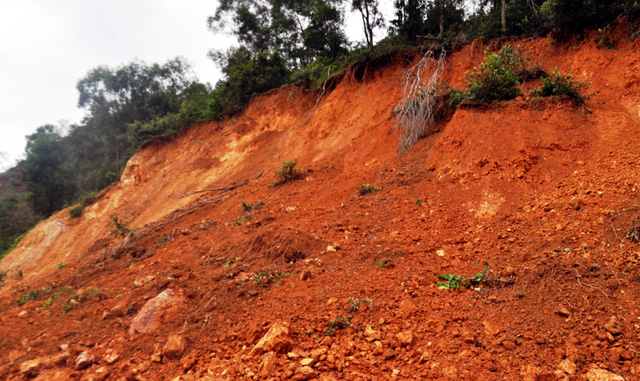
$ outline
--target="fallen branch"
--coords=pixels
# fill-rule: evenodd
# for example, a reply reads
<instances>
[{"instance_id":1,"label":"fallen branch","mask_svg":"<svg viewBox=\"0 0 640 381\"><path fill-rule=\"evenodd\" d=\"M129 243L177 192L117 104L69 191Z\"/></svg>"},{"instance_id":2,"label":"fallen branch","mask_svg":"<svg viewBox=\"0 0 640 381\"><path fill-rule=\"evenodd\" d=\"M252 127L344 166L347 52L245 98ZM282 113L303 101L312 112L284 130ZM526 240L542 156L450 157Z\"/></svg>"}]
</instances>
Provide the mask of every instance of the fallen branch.
<instances>
[{"instance_id":1,"label":"fallen branch","mask_svg":"<svg viewBox=\"0 0 640 381\"><path fill-rule=\"evenodd\" d=\"M184 195L180 195L179 198L182 198L190 196L195 194L209 192L216 191L220 192L218 194L224 193L224 192L232 190L245 185L252 181L256 180L264 175L264 171L261 172L261 173L254 178L250 180L249 179L242 181L244 182L239 183L229 186L218 188L211 188L200 190L190 193Z\"/></svg>"}]
</instances>

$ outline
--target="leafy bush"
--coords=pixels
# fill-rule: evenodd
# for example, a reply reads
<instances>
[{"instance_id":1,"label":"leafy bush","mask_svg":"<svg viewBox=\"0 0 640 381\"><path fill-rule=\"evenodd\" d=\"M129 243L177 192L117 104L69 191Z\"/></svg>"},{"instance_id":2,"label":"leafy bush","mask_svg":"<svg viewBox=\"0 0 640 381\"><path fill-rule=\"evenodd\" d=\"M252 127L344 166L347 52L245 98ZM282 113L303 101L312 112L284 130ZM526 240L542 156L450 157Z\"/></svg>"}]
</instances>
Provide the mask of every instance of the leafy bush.
<instances>
[{"instance_id":1,"label":"leafy bush","mask_svg":"<svg viewBox=\"0 0 640 381\"><path fill-rule=\"evenodd\" d=\"M69 214L72 218L76 218L80 216L81 216L82 212L83 212L84 206L80 205L69 210Z\"/></svg>"},{"instance_id":2,"label":"leafy bush","mask_svg":"<svg viewBox=\"0 0 640 381\"><path fill-rule=\"evenodd\" d=\"M359 194L362 195L364 195L377 192L379 189L372 185L363 183L357 188Z\"/></svg>"},{"instance_id":3,"label":"leafy bush","mask_svg":"<svg viewBox=\"0 0 640 381\"><path fill-rule=\"evenodd\" d=\"M465 74L468 83L467 98L470 100L482 102L490 102L496 100L509 100L514 98L521 94L521 90L517 87L520 85L518 73L525 69L526 62L521 53L520 47L515 49L508 45L502 48L498 53L493 53L485 55L485 60L480 66Z\"/></svg>"},{"instance_id":4,"label":"leafy bush","mask_svg":"<svg viewBox=\"0 0 640 381\"><path fill-rule=\"evenodd\" d=\"M128 221L124 221L124 219L120 217L114 212L110 217L114 226L111 230L109 234L115 237L115 238L119 238L120 236L125 237L129 235L134 233L136 229L130 228L128 226Z\"/></svg>"},{"instance_id":5,"label":"leafy bush","mask_svg":"<svg viewBox=\"0 0 640 381\"><path fill-rule=\"evenodd\" d=\"M298 158L288 162L283 162L281 169L276 171L276 176L277 182L273 185L280 185L293 180L300 178L302 173L302 169L296 169L295 167L297 164Z\"/></svg>"},{"instance_id":6,"label":"leafy bush","mask_svg":"<svg viewBox=\"0 0 640 381\"><path fill-rule=\"evenodd\" d=\"M579 80L574 80L572 74L565 75L554 70L554 72L549 76L541 78L542 86L532 92L533 96L541 97L558 96L567 96L574 100L577 105L582 105L590 97L585 93L590 86Z\"/></svg>"},{"instance_id":7,"label":"leafy bush","mask_svg":"<svg viewBox=\"0 0 640 381\"><path fill-rule=\"evenodd\" d=\"M437 279L443 280L443 282L438 282L437 287L443 290L455 290L461 287L469 288L476 287L480 285L488 280L488 275L490 271L490 266L488 262L485 262L485 268L479 272L475 275L470 278L466 276L450 274L437 275ZM468 279L468 283L464 281Z\"/></svg>"}]
</instances>

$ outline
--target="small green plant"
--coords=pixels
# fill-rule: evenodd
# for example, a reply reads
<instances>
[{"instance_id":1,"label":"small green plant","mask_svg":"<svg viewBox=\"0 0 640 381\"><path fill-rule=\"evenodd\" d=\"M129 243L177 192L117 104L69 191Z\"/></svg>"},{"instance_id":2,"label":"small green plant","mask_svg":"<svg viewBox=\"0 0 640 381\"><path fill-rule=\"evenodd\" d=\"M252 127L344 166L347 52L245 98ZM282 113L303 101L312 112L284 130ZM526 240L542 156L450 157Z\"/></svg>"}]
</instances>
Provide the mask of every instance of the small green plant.
<instances>
[{"instance_id":1,"label":"small green plant","mask_svg":"<svg viewBox=\"0 0 640 381\"><path fill-rule=\"evenodd\" d=\"M420 206L423 202L423 200L419 199L417 201L416 199L415 205Z\"/></svg>"},{"instance_id":2,"label":"small green plant","mask_svg":"<svg viewBox=\"0 0 640 381\"><path fill-rule=\"evenodd\" d=\"M171 235L163 235L162 237L158 238L156 238L156 243L162 246L169 243L173 241L173 236Z\"/></svg>"},{"instance_id":3,"label":"small green plant","mask_svg":"<svg viewBox=\"0 0 640 381\"><path fill-rule=\"evenodd\" d=\"M557 73L557 68L551 75L541 78L542 86L532 92L532 95L538 97L545 97L554 96L558 97L562 96L566 96L574 100L575 104L579 106L585 103L589 99L589 95L585 93L588 89L589 85L582 82L583 81L573 79L572 73L566 75L558 72Z\"/></svg>"},{"instance_id":4,"label":"small green plant","mask_svg":"<svg viewBox=\"0 0 640 381\"><path fill-rule=\"evenodd\" d=\"M327 336L334 336L335 334L336 329L339 330L346 328L351 326L351 321L352 317L342 318L344 317L336 317L336 319L328 323L328 328L324 331L324 335Z\"/></svg>"},{"instance_id":5,"label":"small green plant","mask_svg":"<svg viewBox=\"0 0 640 381\"><path fill-rule=\"evenodd\" d=\"M53 304L53 300L52 298L48 298L39 309L41 311L42 311L48 307L52 306Z\"/></svg>"},{"instance_id":6,"label":"small green plant","mask_svg":"<svg viewBox=\"0 0 640 381\"><path fill-rule=\"evenodd\" d=\"M254 204L248 204L243 201L241 201L241 205L243 210L245 213L249 213L259 208L262 204L262 203L259 199L258 202Z\"/></svg>"},{"instance_id":7,"label":"small green plant","mask_svg":"<svg viewBox=\"0 0 640 381\"><path fill-rule=\"evenodd\" d=\"M38 298L42 293L42 291L40 290L32 290L28 288L29 291L25 293L20 296L19 300L15 301L18 306L21 306L32 300L34 300Z\"/></svg>"},{"instance_id":8,"label":"small green plant","mask_svg":"<svg viewBox=\"0 0 640 381\"><path fill-rule=\"evenodd\" d=\"M461 287L469 288L478 286L482 284L487 281L490 271L490 264L487 262L485 262L485 268L478 273L470 278L466 276L450 274L437 275L438 279L443 280L437 284L438 289L447 290L456 290ZM464 281L468 279L467 283Z\"/></svg>"},{"instance_id":9,"label":"small green plant","mask_svg":"<svg viewBox=\"0 0 640 381\"><path fill-rule=\"evenodd\" d=\"M279 170L275 171L276 175L276 181L274 185L278 186L287 182L300 178L302 174L302 169L296 169L295 166L297 165L298 159L293 160L288 162L283 162L282 166Z\"/></svg>"},{"instance_id":10,"label":"small green plant","mask_svg":"<svg viewBox=\"0 0 640 381\"><path fill-rule=\"evenodd\" d=\"M251 216L249 215L243 215L235 220L234 222L234 226L240 226L250 221L251 220Z\"/></svg>"},{"instance_id":11,"label":"small green plant","mask_svg":"<svg viewBox=\"0 0 640 381\"><path fill-rule=\"evenodd\" d=\"M62 308L63 313L66 313L75 308L81 303L91 299L100 293L100 289L96 287L93 287L86 290L82 294L77 294L69 298Z\"/></svg>"},{"instance_id":12,"label":"small green plant","mask_svg":"<svg viewBox=\"0 0 640 381\"><path fill-rule=\"evenodd\" d=\"M640 37L640 30L639 30L633 26L630 26L629 29L629 35L628 40L629 42L633 42L636 38Z\"/></svg>"},{"instance_id":13,"label":"small green plant","mask_svg":"<svg viewBox=\"0 0 640 381\"><path fill-rule=\"evenodd\" d=\"M526 61L522 55L520 47L514 48L509 45L505 45L498 53L487 53L485 56L485 61L471 72L467 72L465 76L468 85L468 89L465 98L469 100L483 102L490 102L496 100L509 100L514 98L521 94L519 79L519 73L526 68Z\"/></svg>"},{"instance_id":14,"label":"small green plant","mask_svg":"<svg viewBox=\"0 0 640 381\"><path fill-rule=\"evenodd\" d=\"M61 270L64 269L70 265L67 263L59 263L57 266L57 268Z\"/></svg>"},{"instance_id":15,"label":"small green plant","mask_svg":"<svg viewBox=\"0 0 640 381\"><path fill-rule=\"evenodd\" d=\"M376 263L376 264L378 268L383 269L387 266L388 262L387 260L383 260Z\"/></svg>"},{"instance_id":16,"label":"small green plant","mask_svg":"<svg viewBox=\"0 0 640 381\"><path fill-rule=\"evenodd\" d=\"M520 291L517 295L518 298L523 298L526 294L526 292L522 291Z\"/></svg>"},{"instance_id":17,"label":"small green plant","mask_svg":"<svg viewBox=\"0 0 640 381\"><path fill-rule=\"evenodd\" d=\"M80 217L82 214L84 208L85 207L80 205L70 209L69 212L70 217L75 218Z\"/></svg>"},{"instance_id":18,"label":"small green plant","mask_svg":"<svg viewBox=\"0 0 640 381\"><path fill-rule=\"evenodd\" d=\"M348 305L349 303L348 309L347 307L348 312L354 313L358 311L359 311L361 302L360 299L357 298L353 296L349 298Z\"/></svg>"},{"instance_id":19,"label":"small green plant","mask_svg":"<svg viewBox=\"0 0 640 381\"><path fill-rule=\"evenodd\" d=\"M258 285L263 283L267 285L273 282L276 282L283 279L289 277L291 274L288 272L282 273L275 271L268 272L264 270L253 274L252 278L253 278L255 284Z\"/></svg>"},{"instance_id":20,"label":"small green plant","mask_svg":"<svg viewBox=\"0 0 640 381\"><path fill-rule=\"evenodd\" d=\"M604 48L612 50L616 50L616 42L611 39L609 26L597 29L599 34L596 40L596 46L599 48Z\"/></svg>"},{"instance_id":21,"label":"small green plant","mask_svg":"<svg viewBox=\"0 0 640 381\"><path fill-rule=\"evenodd\" d=\"M110 217L111 220L114 226L109 233L116 238L123 237L134 234L136 229L130 228L128 226L128 221L126 221L120 217L114 212Z\"/></svg>"},{"instance_id":22,"label":"small green plant","mask_svg":"<svg viewBox=\"0 0 640 381\"><path fill-rule=\"evenodd\" d=\"M636 216L632 225L628 231L626 235L626 238L630 240L632 242L640 242L640 224L638 220L638 216Z\"/></svg>"},{"instance_id":23,"label":"small green plant","mask_svg":"<svg viewBox=\"0 0 640 381\"><path fill-rule=\"evenodd\" d=\"M357 188L359 195L363 195L370 194L377 192L379 189L372 185L363 183L361 185L357 187Z\"/></svg>"}]
</instances>

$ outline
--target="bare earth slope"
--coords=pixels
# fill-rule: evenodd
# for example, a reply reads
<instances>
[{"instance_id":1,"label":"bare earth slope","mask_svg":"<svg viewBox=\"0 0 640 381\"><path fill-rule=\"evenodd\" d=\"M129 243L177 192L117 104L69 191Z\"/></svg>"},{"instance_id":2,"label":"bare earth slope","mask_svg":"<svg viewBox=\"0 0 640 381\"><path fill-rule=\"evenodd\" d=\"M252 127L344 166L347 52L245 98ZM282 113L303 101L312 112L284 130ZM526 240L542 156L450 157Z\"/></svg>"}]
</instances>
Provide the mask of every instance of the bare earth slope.
<instances>
[{"instance_id":1,"label":"bare earth slope","mask_svg":"<svg viewBox=\"0 0 640 381\"><path fill-rule=\"evenodd\" d=\"M618 28L618 50L596 49L593 35L582 41L560 43L547 39L513 41L536 62L591 82L594 94L585 107L576 108L567 100L525 98L483 106L463 106L434 134L419 141L408 154L398 154L393 112L401 97L403 72L419 57L400 53L350 71L321 95L289 86L253 100L243 114L223 122L194 125L173 141L152 143L131 159L122 178L74 220L64 210L36 227L0 265L7 274L0 292L0 379L212 379L317 379L322 380L425 379L479 380L640 379L640 305L639 245L632 241L640 212L640 41L628 42L626 26ZM479 64L486 46L478 41L449 54L444 79L459 87L463 73ZM486 267L487 280L476 289L440 290L437 274L474 275ZM302 178L276 187L274 169L297 158ZM111 238L113 212L136 231L130 237ZM356 188L364 182L380 189L373 194L359 195ZM260 206L245 213L241 203Z\"/></svg>"}]
</instances>

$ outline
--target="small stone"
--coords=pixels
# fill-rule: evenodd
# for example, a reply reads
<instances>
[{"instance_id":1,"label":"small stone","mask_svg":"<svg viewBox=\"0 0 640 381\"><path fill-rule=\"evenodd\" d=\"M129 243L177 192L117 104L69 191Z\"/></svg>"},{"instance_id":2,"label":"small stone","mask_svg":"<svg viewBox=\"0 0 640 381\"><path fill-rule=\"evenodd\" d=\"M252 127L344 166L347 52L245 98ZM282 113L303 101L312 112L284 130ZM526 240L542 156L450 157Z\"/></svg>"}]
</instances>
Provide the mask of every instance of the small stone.
<instances>
[{"instance_id":1,"label":"small stone","mask_svg":"<svg viewBox=\"0 0 640 381\"><path fill-rule=\"evenodd\" d=\"M570 311L565 307L561 307L556 313L561 316L565 317L569 317L570 315Z\"/></svg>"},{"instance_id":2,"label":"small stone","mask_svg":"<svg viewBox=\"0 0 640 381\"><path fill-rule=\"evenodd\" d=\"M254 347L251 352L252 355L259 355L263 353L273 351L277 353L285 353L293 347L293 342L289 336L289 325L283 322L275 322L267 332Z\"/></svg>"},{"instance_id":3,"label":"small stone","mask_svg":"<svg viewBox=\"0 0 640 381\"><path fill-rule=\"evenodd\" d=\"M516 343L512 341L506 340L502 342L503 347L507 349L508 350L515 350L517 347Z\"/></svg>"},{"instance_id":4,"label":"small stone","mask_svg":"<svg viewBox=\"0 0 640 381\"><path fill-rule=\"evenodd\" d=\"M316 377L317 375L316 371L312 368L308 366L303 366L298 368L297 368L292 379L295 381L302 381L311 379Z\"/></svg>"},{"instance_id":5,"label":"small stone","mask_svg":"<svg viewBox=\"0 0 640 381\"><path fill-rule=\"evenodd\" d=\"M76 358L75 363L75 369L78 370L82 370L87 368L92 365L95 361L95 356L87 351L84 351Z\"/></svg>"},{"instance_id":6,"label":"small stone","mask_svg":"<svg viewBox=\"0 0 640 381\"><path fill-rule=\"evenodd\" d=\"M162 361L162 359L160 355L156 354L152 354L150 358L152 362L161 363Z\"/></svg>"},{"instance_id":7,"label":"small stone","mask_svg":"<svg viewBox=\"0 0 640 381\"><path fill-rule=\"evenodd\" d=\"M372 329L370 325L365 328L364 335L366 338L366 340L371 341L380 340L381 336L381 333Z\"/></svg>"},{"instance_id":8,"label":"small stone","mask_svg":"<svg viewBox=\"0 0 640 381\"><path fill-rule=\"evenodd\" d=\"M313 358L305 358L300 361L300 365L304 367L305 366L311 366L314 362Z\"/></svg>"},{"instance_id":9,"label":"small stone","mask_svg":"<svg viewBox=\"0 0 640 381\"><path fill-rule=\"evenodd\" d=\"M275 352L271 351L271 352L266 353L263 357L258 369L258 375L263 378L266 378L272 374L275 369L277 357Z\"/></svg>"},{"instance_id":10,"label":"small stone","mask_svg":"<svg viewBox=\"0 0 640 381\"><path fill-rule=\"evenodd\" d=\"M398 377L400 374L400 370L398 369L393 369L392 373L392 377Z\"/></svg>"},{"instance_id":11,"label":"small stone","mask_svg":"<svg viewBox=\"0 0 640 381\"><path fill-rule=\"evenodd\" d=\"M403 331L401 332L400 332L395 336L402 346L407 346L412 344L413 342L413 336L411 331Z\"/></svg>"},{"instance_id":12,"label":"small stone","mask_svg":"<svg viewBox=\"0 0 640 381\"><path fill-rule=\"evenodd\" d=\"M186 308L185 298L180 294L171 289L167 289L145 303L145 304L134 318L129 328L129 335L134 336L140 333L145 333L156 329L169 320L174 318L181 314Z\"/></svg>"},{"instance_id":13,"label":"small stone","mask_svg":"<svg viewBox=\"0 0 640 381\"><path fill-rule=\"evenodd\" d=\"M27 310L23 310L18 314L18 318L19 317L23 318L28 316L28 312Z\"/></svg>"},{"instance_id":14,"label":"small stone","mask_svg":"<svg viewBox=\"0 0 640 381\"><path fill-rule=\"evenodd\" d=\"M59 346L59 349L62 351L66 351L70 349L70 345L68 344L63 344Z\"/></svg>"},{"instance_id":15,"label":"small stone","mask_svg":"<svg viewBox=\"0 0 640 381\"><path fill-rule=\"evenodd\" d=\"M584 376L588 381L626 381L623 377L605 370L599 368L594 365Z\"/></svg>"},{"instance_id":16,"label":"small stone","mask_svg":"<svg viewBox=\"0 0 640 381\"><path fill-rule=\"evenodd\" d=\"M333 246L329 245L326 250L328 252L335 252L337 251Z\"/></svg>"},{"instance_id":17,"label":"small stone","mask_svg":"<svg viewBox=\"0 0 640 381\"><path fill-rule=\"evenodd\" d=\"M572 360L566 359L562 361L561 361L559 365L558 364L558 369L565 373L569 375L573 375L575 372L577 368L576 364L571 361Z\"/></svg>"},{"instance_id":18,"label":"small stone","mask_svg":"<svg viewBox=\"0 0 640 381\"><path fill-rule=\"evenodd\" d=\"M111 364L115 363L119 359L119 355L117 351L112 348L108 348L105 352L103 359L106 363Z\"/></svg>"},{"instance_id":19,"label":"small stone","mask_svg":"<svg viewBox=\"0 0 640 381\"><path fill-rule=\"evenodd\" d=\"M24 376L28 378L37 376L41 370L43 366L41 359L34 359L23 362L20 366L20 373Z\"/></svg>"},{"instance_id":20,"label":"small stone","mask_svg":"<svg viewBox=\"0 0 640 381\"><path fill-rule=\"evenodd\" d=\"M305 269L301 271L300 276L300 280L303 281L307 280L312 278L312 274L311 270L307 269Z\"/></svg>"},{"instance_id":21,"label":"small stone","mask_svg":"<svg viewBox=\"0 0 640 381\"><path fill-rule=\"evenodd\" d=\"M615 316L612 316L608 322L604 325L605 330L613 335L618 335L622 334L623 331Z\"/></svg>"},{"instance_id":22,"label":"small stone","mask_svg":"<svg viewBox=\"0 0 640 381\"><path fill-rule=\"evenodd\" d=\"M94 374L89 378L93 381L103 381L107 379L109 375L109 371L107 367L106 366L102 366L95 370Z\"/></svg>"},{"instance_id":23,"label":"small stone","mask_svg":"<svg viewBox=\"0 0 640 381\"><path fill-rule=\"evenodd\" d=\"M186 341L183 335L174 334L169 337L162 351L164 357L173 358L180 358L184 352L186 348Z\"/></svg>"}]
</instances>

